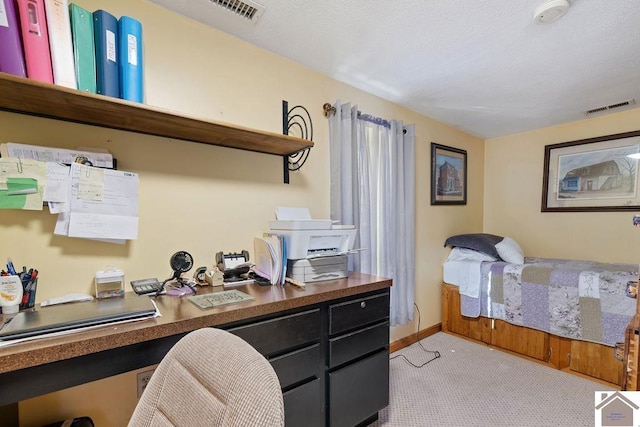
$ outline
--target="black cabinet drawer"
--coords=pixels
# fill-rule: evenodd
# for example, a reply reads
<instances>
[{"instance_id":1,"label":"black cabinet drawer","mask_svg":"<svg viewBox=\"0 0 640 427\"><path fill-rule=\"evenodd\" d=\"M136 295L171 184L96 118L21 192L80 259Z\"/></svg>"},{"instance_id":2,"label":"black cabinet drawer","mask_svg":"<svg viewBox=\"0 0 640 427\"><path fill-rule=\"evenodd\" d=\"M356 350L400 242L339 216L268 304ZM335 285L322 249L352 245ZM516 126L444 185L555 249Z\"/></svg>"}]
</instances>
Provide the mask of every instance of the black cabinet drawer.
<instances>
[{"instance_id":1,"label":"black cabinet drawer","mask_svg":"<svg viewBox=\"0 0 640 427\"><path fill-rule=\"evenodd\" d=\"M324 415L323 411L324 403L321 392L321 384L319 379L310 382L295 388L283 394L285 415L285 427L295 427L300 426L305 427L316 426L320 427L325 425Z\"/></svg>"},{"instance_id":2,"label":"black cabinet drawer","mask_svg":"<svg viewBox=\"0 0 640 427\"><path fill-rule=\"evenodd\" d=\"M332 305L329 308L329 317L330 321L329 330L330 335L334 335L342 332L389 318L390 302L388 291L384 293Z\"/></svg>"},{"instance_id":3,"label":"black cabinet drawer","mask_svg":"<svg viewBox=\"0 0 640 427\"><path fill-rule=\"evenodd\" d=\"M238 336L248 342L262 354L268 357L280 353L286 352L286 350L302 346L319 340L320 336L320 313L319 309L316 309L276 318L263 321L244 326L228 329L228 331Z\"/></svg>"},{"instance_id":4,"label":"black cabinet drawer","mask_svg":"<svg viewBox=\"0 0 640 427\"><path fill-rule=\"evenodd\" d=\"M342 426L349 427L354 426L369 418L388 405L389 401L389 351L382 351L367 358L329 374L330 400L330 427L337 427Z\"/></svg>"},{"instance_id":5,"label":"black cabinet drawer","mask_svg":"<svg viewBox=\"0 0 640 427\"><path fill-rule=\"evenodd\" d=\"M389 341L389 321L384 323L366 328L334 338L329 341L329 367L332 368L364 355L375 352L377 350L388 347Z\"/></svg>"},{"instance_id":6,"label":"black cabinet drawer","mask_svg":"<svg viewBox=\"0 0 640 427\"><path fill-rule=\"evenodd\" d=\"M284 389L295 383L301 382L307 379L320 376L320 370L322 369L320 357L320 345L317 344L271 359L270 362L278 377L282 388Z\"/></svg>"}]
</instances>

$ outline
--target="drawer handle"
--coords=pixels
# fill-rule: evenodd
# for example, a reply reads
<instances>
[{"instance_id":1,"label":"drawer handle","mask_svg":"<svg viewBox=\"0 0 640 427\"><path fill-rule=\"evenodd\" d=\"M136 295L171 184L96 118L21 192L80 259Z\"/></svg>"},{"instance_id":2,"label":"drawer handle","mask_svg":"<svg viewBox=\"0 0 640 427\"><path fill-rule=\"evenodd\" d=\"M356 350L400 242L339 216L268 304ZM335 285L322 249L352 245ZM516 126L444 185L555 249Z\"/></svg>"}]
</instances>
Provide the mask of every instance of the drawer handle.
<instances>
[{"instance_id":1,"label":"drawer handle","mask_svg":"<svg viewBox=\"0 0 640 427\"><path fill-rule=\"evenodd\" d=\"M360 306L362 309L366 308L366 302L364 301L362 301L360 305Z\"/></svg>"}]
</instances>

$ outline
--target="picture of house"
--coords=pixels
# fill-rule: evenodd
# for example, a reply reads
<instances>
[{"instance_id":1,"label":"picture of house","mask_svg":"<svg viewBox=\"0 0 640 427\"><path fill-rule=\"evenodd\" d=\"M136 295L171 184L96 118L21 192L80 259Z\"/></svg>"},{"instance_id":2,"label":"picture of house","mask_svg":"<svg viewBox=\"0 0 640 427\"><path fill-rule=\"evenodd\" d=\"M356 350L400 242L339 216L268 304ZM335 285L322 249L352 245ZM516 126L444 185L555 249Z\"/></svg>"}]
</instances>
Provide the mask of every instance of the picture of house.
<instances>
[{"instance_id":1,"label":"picture of house","mask_svg":"<svg viewBox=\"0 0 640 427\"><path fill-rule=\"evenodd\" d=\"M560 192L597 191L605 191L620 188L623 183L623 177L616 162L612 160L590 165L569 171L561 181L560 188Z\"/></svg>"},{"instance_id":2,"label":"picture of house","mask_svg":"<svg viewBox=\"0 0 640 427\"><path fill-rule=\"evenodd\" d=\"M559 170L562 175L558 185L558 199L590 199L635 196L637 175L637 160L628 157L629 147L622 147L613 149L560 156L559 161Z\"/></svg>"}]
</instances>

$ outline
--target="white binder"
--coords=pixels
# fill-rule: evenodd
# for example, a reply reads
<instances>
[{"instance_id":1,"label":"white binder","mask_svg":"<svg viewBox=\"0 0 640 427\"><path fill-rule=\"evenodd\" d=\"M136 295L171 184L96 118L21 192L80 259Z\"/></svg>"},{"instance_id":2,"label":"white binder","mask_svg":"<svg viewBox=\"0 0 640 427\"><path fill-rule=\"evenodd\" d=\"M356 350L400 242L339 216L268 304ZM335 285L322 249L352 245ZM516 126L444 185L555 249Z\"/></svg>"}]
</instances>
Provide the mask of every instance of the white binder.
<instances>
[{"instance_id":1,"label":"white binder","mask_svg":"<svg viewBox=\"0 0 640 427\"><path fill-rule=\"evenodd\" d=\"M77 89L77 84L75 72L72 39L70 23L69 8L68 0L44 0L48 27L50 49L54 79L54 84Z\"/></svg>"}]
</instances>

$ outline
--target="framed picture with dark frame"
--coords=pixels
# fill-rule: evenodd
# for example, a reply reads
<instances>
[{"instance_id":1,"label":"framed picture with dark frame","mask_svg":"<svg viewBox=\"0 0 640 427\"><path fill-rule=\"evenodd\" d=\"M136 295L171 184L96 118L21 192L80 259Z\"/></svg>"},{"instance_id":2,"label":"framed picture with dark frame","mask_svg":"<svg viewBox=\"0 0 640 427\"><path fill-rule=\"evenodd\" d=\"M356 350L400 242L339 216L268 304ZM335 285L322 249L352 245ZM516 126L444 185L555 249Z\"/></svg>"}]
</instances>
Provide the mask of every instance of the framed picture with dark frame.
<instances>
[{"instance_id":1,"label":"framed picture with dark frame","mask_svg":"<svg viewBox=\"0 0 640 427\"><path fill-rule=\"evenodd\" d=\"M640 195L638 191L638 159L640 159L640 131L629 132L567 142L545 146L541 212L594 212L640 210Z\"/></svg>"},{"instance_id":2,"label":"framed picture with dark frame","mask_svg":"<svg viewBox=\"0 0 640 427\"><path fill-rule=\"evenodd\" d=\"M467 151L460 149L446 146L435 143L431 143L431 205L466 205L467 201Z\"/></svg>"}]
</instances>

